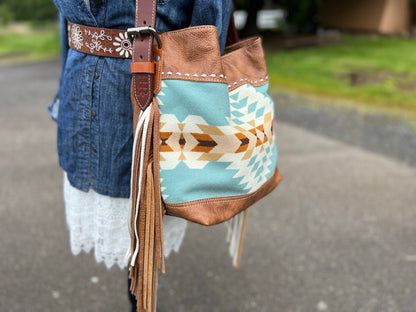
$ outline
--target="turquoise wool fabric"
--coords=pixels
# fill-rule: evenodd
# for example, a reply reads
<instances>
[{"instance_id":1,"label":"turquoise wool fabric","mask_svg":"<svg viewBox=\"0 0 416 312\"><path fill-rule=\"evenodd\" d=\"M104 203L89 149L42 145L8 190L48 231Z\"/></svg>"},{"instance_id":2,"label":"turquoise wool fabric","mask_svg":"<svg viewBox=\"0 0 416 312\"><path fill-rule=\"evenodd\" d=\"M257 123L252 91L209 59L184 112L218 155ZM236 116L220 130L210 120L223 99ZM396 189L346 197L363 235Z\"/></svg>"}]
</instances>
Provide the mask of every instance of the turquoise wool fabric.
<instances>
[{"instance_id":1,"label":"turquoise wool fabric","mask_svg":"<svg viewBox=\"0 0 416 312\"><path fill-rule=\"evenodd\" d=\"M274 102L267 94L268 84L259 87L255 87L247 83L230 92L226 83L201 82L168 79L162 81L162 88L157 97L159 103L161 144L160 151L160 172L162 196L165 202L178 203L204 199L248 194L257 191L275 172L278 154L273 132Z\"/></svg>"}]
</instances>

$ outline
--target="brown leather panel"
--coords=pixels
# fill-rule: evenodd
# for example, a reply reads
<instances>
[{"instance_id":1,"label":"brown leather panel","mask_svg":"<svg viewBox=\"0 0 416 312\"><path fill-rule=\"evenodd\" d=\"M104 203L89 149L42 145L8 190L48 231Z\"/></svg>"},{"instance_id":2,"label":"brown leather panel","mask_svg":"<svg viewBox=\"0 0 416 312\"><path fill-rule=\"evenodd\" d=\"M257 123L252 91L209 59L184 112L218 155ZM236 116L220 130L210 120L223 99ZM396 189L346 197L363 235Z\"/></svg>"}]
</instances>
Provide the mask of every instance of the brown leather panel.
<instances>
[{"instance_id":1,"label":"brown leather panel","mask_svg":"<svg viewBox=\"0 0 416 312\"><path fill-rule=\"evenodd\" d=\"M223 66L227 77L227 81L230 91L235 89L240 86L249 82L254 86L260 86L266 84L268 81L267 70L260 36L241 41L226 48L222 60Z\"/></svg>"},{"instance_id":2,"label":"brown leather panel","mask_svg":"<svg viewBox=\"0 0 416 312\"><path fill-rule=\"evenodd\" d=\"M235 89L244 84L249 83L255 86L260 86L266 84L268 80L267 72L262 45L260 37L250 38L227 47L223 56L220 56L216 28L212 26L199 26L166 33L160 35L163 44L164 56L162 79L175 79L206 82L227 82L230 91Z\"/></svg>"},{"instance_id":3,"label":"brown leather panel","mask_svg":"<svg viewBox=\"0 0 416 312\"><path fill-rule=\"evenodd\" d=\"M154 74L155 72L155 64L151 62L131 62L130 66L131 68L131 73L150 73Z\"/></svg>"},{"instance_id":4,"label":"brown leather panel","mask_svg":"<svg viewBox=\"0 0 416 312\"><path fill-rule=\"evenodd\" d=\"M162 41L162 48L164 52L162 79L176 79L197 81L218 82L226 82L224 71L221 62L221 58L219 45L217 37L217 29L213 26L198 26L176 31L159 34Z\"/></svg>"},{"instance_id":5,"label":"brown leather panel","mask_svg":"<svg viewBox=\"0 0 416 312\"><path fill-rule=\"evenodd\" d=\"M167 214L183 218L193 222L208 226L217 224L225 221L244 210L268 194L278 185L282 178L280 173L276 167L274 175L261 187L256 191L252 193L244 195L208 199L204 200L200 200L177 204L164 202L166 208Z\"/></svg>"}]
</instances>

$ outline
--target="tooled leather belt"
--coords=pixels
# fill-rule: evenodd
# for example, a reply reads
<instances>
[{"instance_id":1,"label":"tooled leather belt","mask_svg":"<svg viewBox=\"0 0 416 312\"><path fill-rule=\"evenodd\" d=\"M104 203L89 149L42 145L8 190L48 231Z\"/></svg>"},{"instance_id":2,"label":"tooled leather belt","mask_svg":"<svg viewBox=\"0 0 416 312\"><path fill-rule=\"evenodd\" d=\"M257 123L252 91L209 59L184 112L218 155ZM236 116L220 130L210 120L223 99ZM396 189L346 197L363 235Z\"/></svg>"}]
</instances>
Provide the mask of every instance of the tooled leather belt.
<instances>
[{"instance_id":1,"label":"tooled leather belt","mask_svg":"<svg viewBox=\"0 0 416 312\"><path fill-rule=\"evenodd\" d=\"M68 39L69 47L80 52L99 56L123 58L132 58L132 43L126 30L92 27L68 22Z\"/></svg>"}]
</instances>

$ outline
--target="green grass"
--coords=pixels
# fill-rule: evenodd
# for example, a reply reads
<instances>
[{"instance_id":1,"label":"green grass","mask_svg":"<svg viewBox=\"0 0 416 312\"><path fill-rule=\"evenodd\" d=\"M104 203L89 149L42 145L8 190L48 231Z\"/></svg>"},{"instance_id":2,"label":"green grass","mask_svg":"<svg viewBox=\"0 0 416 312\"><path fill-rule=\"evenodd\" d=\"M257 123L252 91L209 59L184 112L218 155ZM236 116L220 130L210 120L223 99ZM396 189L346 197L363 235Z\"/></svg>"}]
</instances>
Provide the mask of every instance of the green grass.
<instances>
[{"instance_id":1,"label":"green grass","mask_svg":"<svg viewBox=\"0 0 416 312\"><path fill-rule=\"evenodd\" d=\"M272 86L290 90L338 99L347 99L367 108L379 111L388 111L416 119L416 40L402 38L370 37L346 37L339 44L291 51L281 51L266 53L270 82Z\"/></svg>"},{"instance_id":2,"label":"green grass","mask_svg":"<svg viewBox=\"0 0 416 312\"><path fill-rule=\"evenodd\" d=\"M59 26L55 23L48 23L40 26L32 24L16 25L0 28L0 64L8 64L12 63L37 61L59 56Z\"/></svg>"}]
</instances>

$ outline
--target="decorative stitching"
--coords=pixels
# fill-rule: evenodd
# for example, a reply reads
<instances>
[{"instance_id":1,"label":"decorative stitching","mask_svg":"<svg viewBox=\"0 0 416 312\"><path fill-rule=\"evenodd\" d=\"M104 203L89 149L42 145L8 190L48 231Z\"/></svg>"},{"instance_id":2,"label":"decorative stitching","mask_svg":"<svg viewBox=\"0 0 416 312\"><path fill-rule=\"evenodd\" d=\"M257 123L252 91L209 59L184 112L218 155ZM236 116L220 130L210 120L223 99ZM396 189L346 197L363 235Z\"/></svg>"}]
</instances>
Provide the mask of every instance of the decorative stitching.
<instances>
[{"instance_id":1,"label":"decorative stitching","mask_svg":"<svg viewBox=\"0 0 416 312\"><path fill-rule=\"evenodd\" d=\"M220 75L214 74L192 74L193 77L195 77L210 78L208 77L216 78L218 75L218 77L226 79L226 76L225 76L221 74ZM169 71L167 72L162 72L162 75L174 75L190 77L192 75L188 73L183 74L179 72L174 73Z\"/></svg>"},{"instance_id":2,"label":"decorative stitching","mask_svg":"<svg viewBox=\"0 0 416 312\"><path fill-rule=\"evenodd\" d=\"M237 85L239 82L246 81L252 84L258 84L260 82L266 81L268 80L268 76L265 76L267 77L257 80L253 81L248 79L249 78L244 78L244 79L242 78L238 81L233 82L232 84L228 85L228 88L232 88L230 87Z\"/></svg>"},{"instance_id":3,"label":"decorative stitching","mask_svg":"<svg viewBox=\"0 0 416 312\"><path fill-rule=\"evenodd\" d=\"M88 29L84 29L84 34L91 37L92 42L84 42L85 46L89 48L92 54L94 50L98 51L102 50L104 52L109 52L111 55L113 51L111 48L103 47L102 45L102 41L109 40L107 41L112 41L112 37L106 34L104 30L101 30L100 33L96 32L92 32ZM79 32L79 27L78 25L73 25L73 27L76 26L75 31L78 30ZM81 35L81 47L82 45L82 37ZM72 38L73 40L74 42L74 38Z\"/></svg>"},{"instance_id":4,"label":"decorative stitching","mask_svg":"<svg viewBox=\"0 0 416 312\"><path fill-rule=\"evenodd\" d=\"M82 35L82 31L81 31L79 26L77 25L72 25L71 33L68 37L70 41L71 44L71 41L73 45L78 49L80 49L83 45L83 41L84 39Z\"/></svg>"},{"instance_id":5,"label":"decorative stitching","mask_svg":"<svg viewBox=\"0 0 416 312\"><path fill-rule=\"evenodd\" d=\"M257 84L268 80L268 76L265 77L258 80L250 80L247 78L242 78L228 85L228 88L232 88L231 87L241 83L241 82L246 81L252 84ZM224 79L228 78L222 74L216 75L218 74L192 74L193 77L212 78L220 77ZM161 72L162 75L173 75L189 77L192 75L188 73L183 74L179 72L174 73L169 71L170 72ZM222 82L222 79L217 80Z\"/></svg>"},{"instance_id":6,"label":"decorative stitching","mask_svg":"<svg viewBox=\"0 0 416 312\"><path fill-rule=\"evenodd\" d=\"M120 56L125 56L123 57L127 58L132 55L132 46L131 42L128 37L127 32L120 32L119 34L115 39L116 42L113 42L113 45L117 47L115 52L119 52Z\"/></svg>"}]
</instances>

